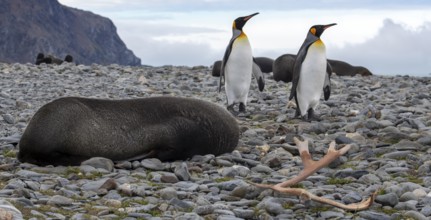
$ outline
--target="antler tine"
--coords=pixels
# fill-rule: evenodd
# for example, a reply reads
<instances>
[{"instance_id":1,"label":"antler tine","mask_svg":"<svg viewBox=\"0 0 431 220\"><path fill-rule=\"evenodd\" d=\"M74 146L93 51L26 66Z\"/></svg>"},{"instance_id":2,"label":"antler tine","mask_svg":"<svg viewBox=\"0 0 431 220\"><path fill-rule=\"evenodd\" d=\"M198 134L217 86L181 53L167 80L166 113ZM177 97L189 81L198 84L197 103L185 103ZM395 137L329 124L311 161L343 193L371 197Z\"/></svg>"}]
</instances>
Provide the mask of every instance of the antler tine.
<instances>
[{"instance_id":1,"label":"antler tine","mask_svg":"<svg viewBox=\"0 0 431 220\"><path fill-rule=\"evenodd\" d=\"M322 159L318 161L314 161L311 157L308 147L308 140L300 141L298 138L294 137L294 141L298 148L302 162L303 162L304 168L298 175L293 178L281 183L277 184L278 187L286 187L291 186L298 183L314 173L320 169L327 166L330 163L339 157L344 154L350 149L350 145L345 145L342 149L338 150L335 149L335 142L333 141L331 142L326 155Z\"/></svg>"},{"instance_id":2,"label":"antler tine","mask_svg":"<svg viewBox=\"0 0 431 220\"><path fill-rule=\"evenodd\" d=\"M369 208L372 204L377 194L377 191L372 194L370 198L361 202L347 205L328 199L317 196L309 192L304 189L298 188L288 188L291 186L305 179L314 173L318 170L326 166L333 161L339 157L344 154L350 149L350 145L345 146L339 150L335 150L335 142L333 141L331 142L327 153L321 160L317 161L312 160L311 156L308 149L308 140L300 141L298 138L294 137L294 141L298 148L302 162L303 162L304 168L298 175L293 178L283 182L275 185L259 184L251 183L258 187L266 188L291 195L295 195L304 198L338 207L347 210L357 211L362 210Z\"/></svg>"},{"instance_id":3,"label":"antler tine","mask_svg":"<svg viewBox=\"0 0 431 220\"><path fill-rule=\"evenodd\" d=\"M269 188L279 192L297 196L301 198L303 198L334 206L340 208L347 210L354 211L358 211L367 209L372 205L377 194L377 191L372 194L369 198L358 203L354 203L346 205L347 204L340 203L333 200L317 196L311 193L304 189L300 188L285 188L275 185Z\"/></svg>"}]
</instances>

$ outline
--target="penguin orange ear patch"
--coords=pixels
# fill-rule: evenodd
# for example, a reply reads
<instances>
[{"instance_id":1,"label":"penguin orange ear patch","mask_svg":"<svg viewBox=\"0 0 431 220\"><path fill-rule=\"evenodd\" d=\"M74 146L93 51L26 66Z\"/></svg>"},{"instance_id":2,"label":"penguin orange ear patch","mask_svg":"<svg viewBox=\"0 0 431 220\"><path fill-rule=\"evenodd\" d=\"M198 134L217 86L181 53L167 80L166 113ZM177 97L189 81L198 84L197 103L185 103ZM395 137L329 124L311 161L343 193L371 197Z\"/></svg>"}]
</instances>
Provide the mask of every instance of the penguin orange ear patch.
<instances>
[{"instance_id":1,"label":"penguin orange ear patch","mask_svg":"<svg viewBox=\"0 0 431 220\"><path fill-rule=\"evenodd\" d=\"M314 27L310 29L310 32L314 35L316 35L316 29Z\"/></svg>"}]
</instances>

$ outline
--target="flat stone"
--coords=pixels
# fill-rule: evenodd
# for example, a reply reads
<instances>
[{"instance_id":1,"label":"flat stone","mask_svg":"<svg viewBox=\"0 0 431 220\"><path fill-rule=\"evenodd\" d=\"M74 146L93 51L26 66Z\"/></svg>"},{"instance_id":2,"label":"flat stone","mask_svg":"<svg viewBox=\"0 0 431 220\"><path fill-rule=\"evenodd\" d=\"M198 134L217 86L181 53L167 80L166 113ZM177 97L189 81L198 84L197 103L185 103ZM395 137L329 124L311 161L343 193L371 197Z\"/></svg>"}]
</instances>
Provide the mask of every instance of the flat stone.
<instances>
[{"instance_id":1,"label":"flat stone","mask_svg":"<svg viewBox=\"0 0 431 220\"><path fill-rule=\"evenodd\" d=\"M47 203L48 205L61 206L68 206L72 205L73 201L72 199L63 196L57 195L55 195L49 199Z\"/></svg>"},{"instance_id":2,"label":"flat stone","mask_svg":"<svg viewBox=\"0 0 431 220\"><path fill-rule=\"evenodd\" d=\"M166 200L170 200L174 198L177 198L177 190L176 192L175 188L171 187L167 187L165 188L164 188L158 191L159 194L162 199Z\"/></svg>"},{"instance_id":3,"label":"flat stone","mask_svg":"<svg viewBox=\"0 0 431 220\"><path fill-rule=\"evenodd\" d=\"M98 168L106 170L110 172L112 172L112 171L114 167L114 163L109 159L101 157L94 157L82 162L81 165L86 165L91 166L95 168Z\"/></svg>"},{"instance_id":4,"label":"flat stone","mask_svg":"<svg viewBox=\"0 0 431 220\"><path fill-rule=\"evenodd\" d=\"M345 170L340 170L334 173L334 177L338 178L355 177L353 178L358 179L365 175L369 174L369 172L365 170L359 170L347 169L343 169Z\"/></svg>"},{"instance_id":5,"label":"flat stone","mask_svg":"<svg viewBox=\"0 0 431 220\"><path fill-rule=\"evenodd\" d=\"M164 170L165 168L164 164L158 159L156 158L148 158L150 159L145 159L141 161L141 164L143 167L151 170L160 171Z\"/></svg>"},{"instance_id":6,"label":"flat stone","mask_svg":"<svg viewBox=\"0 0 431 220\"><path fill-rule=\"evenodd\" d=\"M339 212L331 211L324 211L320 213L320 216L324 219L340 218L343 218L344 216L344 214Z\"/></svg>"},{"instance_id":7,"label":"flat stone","mask_svg":"<svg viewBox=\"0 0 431 220\"><path fill-rule=\"evenodd\" d=\"M188 170L188 168L187 163L183 162L176 166L174 172L176 176L177 176L180 181L187 181L191 179L191 176Z\"/></svg>"},{"instance_id":8,"label":"flat stone","mask_svg":"<svg viewBox=\"0 0 431 220\"><path fill-rule=\"evenodd\" d=\"M360 213L359 211L359 216L368 220L391 220L391 217L385 214L372 211L361 211Z\"/></svg>"},{"instance_id":9,"label":"flat stone","mask_svg":"<svg viewBox=\"0 0 431 220\"><path fill-rule=\"evenodd\" d=\"M408 211L404 213L404 216L407 217L414 218L412 219L419 220L429 220L429 218L428 218L421 213L416 211L411 211L413 210L409 211Z\"/></svg>"},{"instance_id":10,"label":"flat stone","mask_svg":"<svg viewBox=\"0 0 431 220\"><path fill-rule=\"evenodd\" d=\"M399 200L398 196L394 193L389 193L382 195L378 195L375 200L376 202L381 204L385 206L392 206L392 207L398 204Z\"/></svg>"}]
</instances>

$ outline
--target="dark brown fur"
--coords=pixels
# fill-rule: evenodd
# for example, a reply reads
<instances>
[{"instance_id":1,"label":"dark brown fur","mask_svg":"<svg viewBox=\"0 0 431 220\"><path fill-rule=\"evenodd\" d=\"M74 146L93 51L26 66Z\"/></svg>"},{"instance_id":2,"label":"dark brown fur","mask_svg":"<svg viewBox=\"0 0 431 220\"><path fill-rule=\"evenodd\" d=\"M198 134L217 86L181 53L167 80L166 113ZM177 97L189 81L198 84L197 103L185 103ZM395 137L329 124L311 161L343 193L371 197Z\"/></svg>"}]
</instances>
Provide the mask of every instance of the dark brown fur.
<instances>
[{"instance_id":1,"label":"dark brown fur","mask_svg":"<svg viewBox=\"0 0 431 220\"><path fill-rule=\"evenodd\" d=\"M268 73L272 72L274 59L273 61L271 58L263 57L257 57L253 59L255 60L255 61L258 65L263 73ZM222 61L220 60L216 61L215 61L212 67L212 76L217 77L219 77L220 76L221 64Z\"/></svg>"},{"instance_id":2,"label":"dark brown fur","mask_svg":"<svg viewBox=\"0 0 431 220\"><path fill-rule=\"evenodd\" d=\"M64 62L73 62L73 57L70 55L66 55L64 61L55 57L51 55L49 55L45 56L43 53L39 53L37 56L35 64L38 65L39 65L42 63L51 64L55 64L59 65L63 63Z\"/></svg>"},{"instance_id":3,"label":"dark brown fur","mask_svg":"<svg viewBox=\"0 0 431 220\"><path fill-rule=\"evenodd\" d=\"M284 54L279 57L274 61L273 68L273 77L275 81L291 82L292 81L294 62L295 64L296 55L290 54ZM337 60L327 59L332 68L332 72L333 72L339 76L356 76L354 75L369 76L373 74L366 68L361 66L353 66L348 63L341 61Z\"/></svg>"},{"instance_id":4,"label":"dark brown fur","mask_svg":"<svg viewBox=\"0 0 431 220\"><path fill-rule=\"evenodd\" d=\"M84 160L98 156L108 158L115 161L140 159L148 157L156 157L163 161L182 160L190 158L194 155L212 154L217 155L231 151L236 147L239 137L239 129L235 118L223 108L215 104L197 99L172 97L158 97L124 100L105 100L70 97L58 99L41 107L33 117L20 140L18 158L22 162L27 162L40 165L78 165Z\"/></svg>"}]
</instances>

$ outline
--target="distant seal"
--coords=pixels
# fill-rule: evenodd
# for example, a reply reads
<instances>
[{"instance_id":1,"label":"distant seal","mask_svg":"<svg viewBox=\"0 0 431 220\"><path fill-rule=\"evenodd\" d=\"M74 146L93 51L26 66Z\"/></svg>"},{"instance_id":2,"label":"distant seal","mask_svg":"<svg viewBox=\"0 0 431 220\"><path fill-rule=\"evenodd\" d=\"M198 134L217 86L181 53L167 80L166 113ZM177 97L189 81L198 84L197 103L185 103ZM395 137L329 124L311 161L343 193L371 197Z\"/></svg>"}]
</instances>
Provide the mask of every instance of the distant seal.
<instances>
[{"instance_id":1,"label":"distant seal","mask_svg":"<svg viewBox=\"0 0 431 220\"><path fill-rule=\"evenodd\" d=\"M292 54L285 54L280 56L274 61L273 68L273 79L276 81L282 81L287 83L292 81L293 69L296 59L296 55ZM326 59L332 68L332 72L339 76L356 76L354 75L368 76L373 75L368 69L362 66L353 66L346 62L338 60Z\"/></svg>"},{"instance_id":2,"label":"distant seal","mask_svg":"<svg viewBox=\"0 0 431 220\"><path fill-rule=\"evenodd\" d=\"M237 145L239 137L239 128L235 118L225 109L215 104L206 101L190 98L168 97L155 97L138 99L118 100L108 100L70 97L55 100L41 107L32 118L20 140L18 157L19 161L42 165L78 165L84 160L98 156L108 158L114 161L135 160L151 157L158 158L163 161L183 160L196 155L212 154L217 155L232 151Z\"/></svg>"},{"instance_id":3,"label":"distant seal","mask_svg":"<svg viewBox=\"0 0 431 220\"><path fill-rule=\"evenodd\" d=\"M269 73L273 71L273 64L274 60L270 58L266 57L256 57L255 56L254 61L259 67L263 73ZM214 62L212 66L212 76L217 77L221 76L220 75L221 66L222 62L221 60L218 60Z\"/></svg>"},{"instance_id":4,"label":"distant seal","mask_svg":"<svg viewBox=\"0 0 431 220\"><path fill-rule=\"evenodd\" d=\"M49 60L46 59L44 54L42 53L38 53L38 55L37 55L35 64L38 65L40 65L41 63L45 63Z\"/></svg>"},{"instance_id":5,"label":"distant seal","mask_svg":"<svg viewBox=\"0 0 431 220\"><path fill-rule=\"evenodd\" d=\"M260 67L261 71L265 73L269 73L273 71L273 66L274 60L270 58L266 57L255 57L255 61L258 66Z\"/></svg>"},{"instance_id":6,"label":"distant seal","mask_svg":"<svg viewBox=\"0 0 431 220\"><path fill-rule=\"evenodd\" d=\"M330 64L334 73L339 76L353 76L358 75L365 76L369 76L373 75L367 68L360 66L353 66L350 64L349 63L337 60L334 60L328 59L328 61Z\"/></svg>"},{"instance_id":7,"label":"distant seal","mask_svg":"<svg viewBox=\"0 0 431 220\"><path fill-rule=\"evenodd\" d=\"M51 64L55 64L59 65L63 63L64 62L69 62L69 63L73 62L73 57L70 55L66 55L64 61L55 57L51 55L47 55L46 57L43 53L38 53L35 64L38 65L39 65L42 63Z\"/></svg>"},{"instance_id":8,"label":"distant seal","mask_svg":"<svg viewBox=\"0 0 431 220\"><path fill-rule=\"evenodd\" d=\"M221 66L222 62L221 60L216 60L218 61L215 61L212 67L212 76L216 77L220 77Z\"/></svg>"},{"instance_id":9,"label":"distant seal","mask_svg":"<svg viewBox=\"0 0 431 220\"><path fill-rule=\"evenodd\" d=\"M296 55L290 54L285 54L275 59L273 66L273 79L276 81L282 81L287 83L292 81L293 73L293 68L295 63L296 57Z\"/></svg>"}]
</instances>

